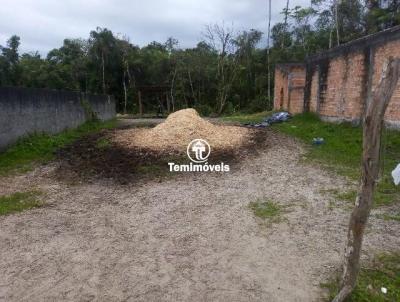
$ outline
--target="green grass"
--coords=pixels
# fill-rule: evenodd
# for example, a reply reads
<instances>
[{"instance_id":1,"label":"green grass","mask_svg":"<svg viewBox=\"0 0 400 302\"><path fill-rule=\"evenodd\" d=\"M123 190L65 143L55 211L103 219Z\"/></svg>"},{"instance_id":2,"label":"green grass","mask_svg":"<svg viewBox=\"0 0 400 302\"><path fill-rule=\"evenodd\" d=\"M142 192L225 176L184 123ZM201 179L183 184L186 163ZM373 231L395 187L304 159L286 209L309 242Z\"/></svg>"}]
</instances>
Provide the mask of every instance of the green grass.
<instances>
[{"instance_id":1,"label":"green grass","mask_svg":"<svg viewBox=\"0 0 400 302\"><path fill-rule=\"evenodd\" d=\"M293 117L289 122L275 124L271 127L299 139L309 146L305 159L322 165L335 172L348 177L353 180L357 180L360 175L360 170L362 147L362 128L348 123L336 124L321 121L316 114L309 113L304 113ZM382 142L383 148L383 174L378 184L374 197L374 202L376 206L385 205L400 201L400 187L396 187L393 182L390 173L397 164L400 158L400 132L392 130L384 130ZM248 115L243 114L223 118L223 120L244 123L261 121L273 112L262 112ZM316 137L321 137L325 140L324 144L317 146L312 145L312 140ZM346 199L355 198L355 192L341 197Z\"/></svg>"},{"instance_id":2,"label":"green grass","mask_svg":"<svg viewBox=\"0 0 400 302\"><path fill-rule=\"evenodd\" d=\"M39 191L30 191L28 192L19 192L4 196L0 196L0 215L5 215L17 212L20 212L29 209L39 207L43 204L38 198L41 194Z\"/></svg>"},{"instance_id":3,"label":"green grass","mask_svg":"<svg viewBox=\"0 0 400 302\"><path fill-rule=\"evenodd\" d=\"M54 152L58 149L85 135L99 131L102 129L114 128L116 124L116 120L111 120L106 122L93 121L87 122L75 129L66 130L56 135L43 134L33 134L26 137L22 138L13 145L0 154L0 175L5 175L11 172L18 171L26 171L31 169L35 163L44 163L54 158Z\"/></svg>"},{"instance_id":4,"label":"green grass","mask_svg":"<svg viewBox=\"0 0 400 302\"><path fill-rule=\"evenodd\" d=\"M396 214L383 214L377 215L377 217L382 219L386 221L392 220L400 222L400 212Z\"/></svg>"},{"instance_id":5,"label":"green grass","mask_svg":"<svg viewBox=\"0 0 400 302\"><path fill-rule=\"evenodd\" d=\"M242 123L256 123L261 121L266 117L273 113L269 111L265 111L263 112L251 114L238 114L230 116L222 117L223 122L224 121L228 121Z\"/></svg>"},{"instance_id":6,"label":"green grass","mask_svg":"<svg viewBox=\"0 0 400 302\"><path fill-rule=\"evenodd\" d=\"M96 143L96 147L99 149L105 149L110 147L111 145L111 143L109 139L105 138L101 138L99 139L98 139Z\"/></svg>"},{"instance_id":7,"label":"green grass","mask_svg":"<svg viewBox=\"0 0 400 302\"><path fill-rule=\"evenodd\" d=\"M350 297L345 301L350 302L373 302L400 301L400 253L395 253L393 254L382 254L377 256L371 266L362 268L359 275L357 285ZM338 291L339 278L336 278L336 280L321 285L329 290L329 299L326 301L330 301L334 298ZM380 289L383 287L387 288L387 294L383 294Z\"/></svg>"},{"instance_id":8,"label":"green grass","mask_svg":"<svg viewBox=\"0 0 400 302\"><path fill-rule=\"evenodd\" d=\"M268 220L272 222L279 222L282 214L283 212L283 207L276 203L272 201L264 201L258 200L249 204L249 208L253 211L254 215L265 220Z\"/></svg>"},{"instance_id":9,"label":"green grass","mask_svg":"<svg viewBox=\"0 0 400 302\"><path fill-rule=\"evenodd\" d=\"M304 142L309 146L306 159L323 165L339 174L347 176L354 180L359 178L362 148L362 131L361 127L356 127L348 123L337 124L322 122L315 114L305 113L307 114L296 115L288 122L273 125L272 127L284 133L298 138ZM400 188L395 186L390 175L390 173L397 163L400 158L400 133L397 131L384 130L383 137L383 176L378 184L374 199L377 206L384 205L400 201ZM315 146L311 144L314 137L322 137L325 141L324 145ZM354 193L344 197L351 198L355 197Z\"/></svg>"}]
</instances>

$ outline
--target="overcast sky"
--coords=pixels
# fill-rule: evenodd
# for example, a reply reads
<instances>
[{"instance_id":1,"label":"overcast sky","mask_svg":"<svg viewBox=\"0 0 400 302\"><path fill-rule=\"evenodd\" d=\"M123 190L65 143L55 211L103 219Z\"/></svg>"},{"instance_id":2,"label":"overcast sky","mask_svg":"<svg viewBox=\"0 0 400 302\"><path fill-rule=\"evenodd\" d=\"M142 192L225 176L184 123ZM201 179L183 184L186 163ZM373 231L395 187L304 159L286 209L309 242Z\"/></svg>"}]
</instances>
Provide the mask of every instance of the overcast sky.
<instances>
[{"instance_id":1,"label":"overcast sky","mask_svg":"<svg viewBox=\"0 0 400 302\"><path fill-rule=\"evenodd\" d=\"M267 0L122 0L0 0L0 45L5 45L6 41L11 35L15 34L21 37L21 52L38 51L44 55L53 48L60 47L64 38L88 38L89 32L98 26L106 27L116 33L128 36L133 44L143 46L152 41L164 42L170 35L178 39L181 47L191 47L196 45L206 24L218 22L233 23L236 29L248 29L253 28L266 32L267 26ZM272 2L272 23L279 22L282 18L281 12L287 0L276 1ZM291 6L298 5L307 5L310 0L291 0Z\"/></svg>"}]
</instances>

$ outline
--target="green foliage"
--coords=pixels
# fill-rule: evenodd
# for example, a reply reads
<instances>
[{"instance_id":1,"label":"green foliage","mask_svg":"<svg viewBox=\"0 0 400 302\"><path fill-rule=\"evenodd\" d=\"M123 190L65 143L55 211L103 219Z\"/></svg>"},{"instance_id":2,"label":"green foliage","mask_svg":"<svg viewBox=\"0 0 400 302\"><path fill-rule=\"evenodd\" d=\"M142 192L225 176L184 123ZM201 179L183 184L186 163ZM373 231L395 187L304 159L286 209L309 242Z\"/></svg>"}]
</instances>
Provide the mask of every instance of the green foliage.
<instances>
[{"instance_id":1,"label":"green foliage","mask_svg":"<svg viewBox=\"0 0 400 302\"><path fill-rule=\"evenodd\" d=\"M30 191L28 192L17 192L10 195L0 196L0 215L5 215L17 212L20 212L29 209L39 207L43 204L39 199L41 192L37 191Z\"/></svg>"},{"instance_id":2,"label":"green foliage","mask_svg":"<svg viewBox=\"0 0 400 302\"><path fill-rule=\"evenodd\" d=\"M227 115L230 115L234 113L235 111L235 110L234 106L232 102L227 102L227 103L224 108L223 113Z\"/></svg>"},{"instance_id":3,"label":"green foliage","mask_svg":"<svg viewBox=\"0 0 400 302\"><path fill-rule=\"evenodd\" d=\"M385 220L386 221L392 220L400 222L400 212L393 214L383 214L377 215L377 217Z\"/></svg>"},{"instance_id":4,"label":"green foliage","mask_svg":"<svg viewBox=\"0 0 400 302\"><path fill-rule=\"evenodd\" d=\"M361 0L338 1L326 0L312 0L310 5L284 8L282 20L273 26L271 34L273 45L270 50L270 73L271 81L269 86L266 64L267 50L261 46L262 32L254 29L238 31L223 25L214 24L207 27L211 31L208 35L203 32L203 40L193 48L181 49L176 39L169 37L165 43L155 41L144 47L139 47L130 43L128 39L115 34L109 29L99 27L92 31L87 39L65 39L62 46L49 51L45 58L41 58L38 52L19 54L20 37L14 35L10 37L5 46L0 46L0 86L20 86L83 91L87 92L113 94L117 101L117 110L121 112L138 113L138 86L162 86L166 87L162 94L144 93L142 99L145 113L156 113L160 106L166 112L166 102L160 103L166 91L175 110L192 107L204 109L204 114L210 114L208 107L221 114L225 108L225 114L238 111L251 113L266 109L271 110L272 99L263 107L263 102L268 94L267 89L273 90L274 67L276 63L302 61L305 57L354 39L395 25L400 24L400 11L398 1L368 1L368 6ZM226 105L227 99L233 105Z\"/></svg>"},{"instance_id":5,"label":"green foliage","mask_svg":"<svg viewBox=\"0 0 400 302\"><path fill-rule=\"evenodd\" d=\"M377 256L374 260L373 264L367 267L363 267L360 271L356 287L346 302L381 302L400 301L400 254L396 253L391 254L382 254ZM339 289L339 278L334 279L336 280L320 285L329 290L329 297L326 301L332 301ZM381 288L383 287L387 289L387 294L382 293Z\"/></svg>"},{"instance_id":6,"label":"green foliage","mask_svg":"<svg viewBox=\"0 0 400 302\"><path fill-rule=\"evenodd\" d=\"M197 105L195 108L200 115L203 116L209 116L213 111L213 109L208 105Z\"/></svg>"},{"instance_id":7,"label":"green foliage","mask_svg":"<svg viewBox=\"0 0 400 302\"><path fill-rule=\"evenodd\" d=\"M283 212L283 207L276 203L272 201L264 201L258 200L249 204L249 208L253 211L255 216L260 217L258 218L266 219L272 222L278 222L280 219Z\"/></svg>"},{"instance_id":8,"label":"green foliage","mask_svg":"<svg viewBox=\"0 0 400 302\"><path fill-rule=\"evenodd\" d=\"M105 149L110 147L111 145L111 143L109 139L105 138L100 138L96 143L96 147L99 149Z\"/></svg>"},{"instance_id":9,"label":"green foliage","mask_svg":"<svg viewBox=\"0 0 400 302\"><path fill-rule=\"evenodd\" d=\"M272 110L272 108L268 108L271 103L270 102L266 96L260 96L250 101L247 110L246 108L246 112L251 113L256 113L261 112L267 109Z\"/></svg>"},{"instance_id":10,"label":"green foliage","mask_svg":"<svg viewBox=\"0 0 400 302\"><path fill-rule=\"evenodd\" d=\"M31 169L35 163L43 163L53 159L55 151L65 145L72 142L78 138L91 133L104 129L115 127L115 120L104 122L92 121L87 122L75 129L70 129L56 135L42 134L33 134L27 137L23 138L0 154L0 175L4 175L13 171L25 171Z\"/></svg>"},{"instance_id":11,"label":"green foliage","mask_svg":"<svg viewBox=\"0 0 400 302\"><path fill-rule=\"evenodd\" d=\"M360 170L362 147L362 129L348 123L336 124L323 122L314 114L307 113L294 116L289 122L273 125L273 127L285 133L298 138L305 142L309 147L306 156L308 160L322 164L339 173L356 180L360 175ZM400 189L394 185L390 173L397 163L400 152L400 137L397 131L384 130L383 139L383 175L378 183L374 198L375 206L385 205L400 201ZM312 141L314 137L322 137L325 141L324 145L313 146Z\"/></svg>"}]
</instances>

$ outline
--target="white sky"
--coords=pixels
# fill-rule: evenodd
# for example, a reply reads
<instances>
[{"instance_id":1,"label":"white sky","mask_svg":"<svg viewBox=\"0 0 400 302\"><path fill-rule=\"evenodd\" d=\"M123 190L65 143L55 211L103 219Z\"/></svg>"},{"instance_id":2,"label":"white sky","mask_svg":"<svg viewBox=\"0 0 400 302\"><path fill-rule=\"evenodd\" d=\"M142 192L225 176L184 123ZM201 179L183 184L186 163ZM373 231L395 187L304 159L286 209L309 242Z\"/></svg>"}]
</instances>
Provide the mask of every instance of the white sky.
<instances>
[{"instance_id":1,"label":"white sky","mask_svg":"<svg viewBox=\"0 0 400 302\"><path fill-rule=\"evenodd\" d=\"M266 32L267 26L268 0L141 0L0 0L0 45L5 45L7 39L15 33L21 37L21 52L36 51L45 54L50 50L61 46L64 38L88 38L89 32L98 26L106 27L116 33L128 36L133 44L143 46L152 41L165 42L170 35L179 40L181 47L194 47L199 41L205 25L222 21L228 24L233 24L236 29L248 29L253 28ZM286 4L286 0L272 1L272 24L281 21L282 17L280 13ZM310 0L290 0L290 6L300 5L304 6L309 4Z\"/></svg>"}]
</instances>

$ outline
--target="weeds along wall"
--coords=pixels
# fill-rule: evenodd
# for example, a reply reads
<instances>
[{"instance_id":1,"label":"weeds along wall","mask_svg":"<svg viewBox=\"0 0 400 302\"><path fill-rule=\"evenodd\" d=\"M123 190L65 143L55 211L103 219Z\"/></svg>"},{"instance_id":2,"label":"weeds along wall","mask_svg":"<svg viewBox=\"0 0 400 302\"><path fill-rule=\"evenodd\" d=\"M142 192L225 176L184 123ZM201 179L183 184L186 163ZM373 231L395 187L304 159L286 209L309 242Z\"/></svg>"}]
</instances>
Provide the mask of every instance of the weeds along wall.
<instances>
[{"instance_id":1,"label":"weeds along wall","mask_svg":"<svg viewBox=\"0 0 400 302\"><path fill-rule=\"evenodd\" d=\"M284 96L283 106L278 107L279 91L275 91L275 109L286 109L293 113L299 113L293 108L303 107L301 112L308 111L317 113L324 120L336 122L347 121L359 123L366 107L367 103L379 81L384 63L389 57L400 57L400 25L387 30L368 36L353 41L319 54L309 57L303 66L304 72L304 77L303 97L301 101L297 100L298 105L293 105L293 100L289 101L290 106L284 106L287 102ZM390 127L400 129L400 81L387 109L384 122ZM292 72L289 68L289 74L285 77L290 78ZM282 77L277 81L284 81ZM295 72L299 75L299 69Z\"/></svg>"},{"instance_id":2,"label":"weeds along wall","mask_svg":"<svg viewBox=\"0 0 400 302\"><path fill-rule=\"evenodd\" d=\"M60 132L68 128L74 128L93 118L104 120L112 119L116 115L115 102L113 96L87 94L78 92L28 88L0 87L0 149L4 149L8 145L14 142L21 137L33 133L39 133L43 132L52 134Z\"/></svg>"}]
</instances>

